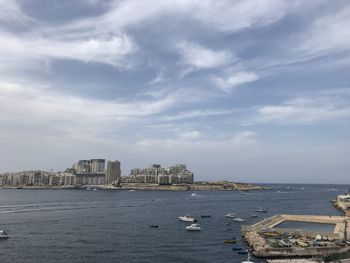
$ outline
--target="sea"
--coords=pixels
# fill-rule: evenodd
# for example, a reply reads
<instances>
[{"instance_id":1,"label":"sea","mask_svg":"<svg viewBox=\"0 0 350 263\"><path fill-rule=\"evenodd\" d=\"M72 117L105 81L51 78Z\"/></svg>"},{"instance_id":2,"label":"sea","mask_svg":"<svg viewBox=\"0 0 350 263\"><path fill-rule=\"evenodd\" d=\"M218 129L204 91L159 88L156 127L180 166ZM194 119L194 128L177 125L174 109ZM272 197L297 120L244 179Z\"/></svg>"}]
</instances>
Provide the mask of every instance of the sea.
<instances>
[{"instance_id":1,"label":"sea","mask_svg":"<svg viewBox=\"0 0 350 263\"><path fill-rule=\"evenodd\" d=\"M246 260L246 255L239 255L232 250L233 244L224 244L223 240L237 237L239 243L234 246L247 247L241 236L241 224L223 216L228 213L234 213L238 216L246 219L246 224L252 224L278 213L328 215L340 215L340 212L333 207L330 201L340 194L348 191L349 185L271 185L271 190L245 192L233 191L199 191L193 196L191 191L148 191L102 190L93 191L83 190L38 190L16 189L0 189L0 229L6 230L11 237L6 240L0 240L0 263L79 262L85 263L110 262L133 262L137 263L184 262L198 263L207 262L241 262ZM180 222L178 216L191 214L199 219L202 230L197 233L184 230L188 223ZM267 213L254 213L257 207L267 208ZM253 258L253 262L262 262L264 260ZM258 218L252 218L251 214L258 214ZM201 215L211 215L207 218L200 218ZM158 228L149 227L157 224Z\"/></svg>"}]
</instances>

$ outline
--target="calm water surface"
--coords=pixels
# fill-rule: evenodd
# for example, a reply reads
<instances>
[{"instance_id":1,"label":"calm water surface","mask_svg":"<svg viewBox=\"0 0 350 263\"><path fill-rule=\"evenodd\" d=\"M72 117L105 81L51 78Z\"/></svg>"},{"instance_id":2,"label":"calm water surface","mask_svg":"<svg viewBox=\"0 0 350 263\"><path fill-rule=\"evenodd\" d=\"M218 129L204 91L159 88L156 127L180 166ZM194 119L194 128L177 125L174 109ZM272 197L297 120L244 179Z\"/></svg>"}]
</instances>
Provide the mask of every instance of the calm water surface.
<instances>
[{"instance_id":1,"label":"calm water surface","mask_svg":"<svg viewBox=\"0 0 350 263\"><path fill-rule=\"evenodd\" d=\"M12 237L7 240L0 240L0 262L34 262L142 262L240 262L246 258L236 254L232 249L232 245L223 244L223 240L235 236L240 238L240 224L224 218L224 214L231 212L246 219L249 224L278 213L317 214L336 215L341 214L328 202L339 194L347 191L348 186L314 185L293 185L291 191L286 191L286 186L275 184L273 190L244 193L236 192L210 191L198 192L199 196L193 197L190 192L133 191L113 191L55 190L12 190L0 189L0 228L6 229ZM208 214L213 217L201 219L202 232L185 232L186 224L178 221L177 216L191 214L197 216ZM250 217L258 205L268 209L268 213L262 214L256 220ZM157 224L160 228L150 228L150 224ZM254 262L262 262L258 258ZM243 247L244 242L240 241Z\"/></svg>"}]
</instances>

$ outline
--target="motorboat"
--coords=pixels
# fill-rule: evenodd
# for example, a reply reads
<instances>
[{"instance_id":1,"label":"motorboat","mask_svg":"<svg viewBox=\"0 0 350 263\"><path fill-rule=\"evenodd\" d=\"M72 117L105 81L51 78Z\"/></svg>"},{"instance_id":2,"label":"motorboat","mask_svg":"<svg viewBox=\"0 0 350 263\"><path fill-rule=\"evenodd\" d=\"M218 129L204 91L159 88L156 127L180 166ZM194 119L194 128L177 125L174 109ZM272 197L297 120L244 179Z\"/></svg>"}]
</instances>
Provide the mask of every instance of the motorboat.
<instances>
[{"instance_id":1,"label":"motorboat","mask_svg":"<svg viewBox=\"0 0 350 263\"><path fill-rule=\"evenodd\" d=\"M197 220L195 218L188 215L184 215L186 216L179 216L178 219L184 222L196 222Z\"/></svg>"},{"instance_id":2,"label":"motorboat","mask_svg":"<svg viewBox=\"0 0 350 263\"><path fill-rule=\"evenodd\" d=\"M159 225L150 225L151 228L159 228Z\"/></svg>"},{"instance_id":3,"label":"motorboat","mask_svg":"<svg viewBox=\"0 0 350 263\"><path fill-rule=\"evenodd\" d=\"M201 229L200 225L196 224L191 224L191 225L186 227L186 230L189 231L200 231Z\"/></svg>"},{"instance_id":4,"label":"motorboat","mask_svg":"<svg viewBox=\"0 0 350 263\"><path fill-rule=\"evenodd\" d=\"M212 216L210 215L201 215L201 218L210 218Z\"/></svg>"},{"instance_id":5,"label":"motorboat","mask_svg":"<svg viewBox=\"0 0 350 263\"><path fill-rule=\"evenodd\" d=\"M9 236L5 230L0 230L0 239L8 239L9 237Z\"/></svg>"},{"instance_id":6,"label":"motorboat","mask_svg":"<svg viewBox=\"0 0 350 263\"><path fill-rule=\"evenodd\" d=\"M244 248L235 246L231 249L234 251L239 251L244 250L242 249Z\"/></svg>"},{"instance_id":7,"label":"motorboat","mask_svg":"<svg viewBox=\"0 0 350 263\"><path fill-rule=\"evenodd\" d=\"M196 193L192 193L191 195L192 197L196 197L200 195Z\"/></svg>"},{"instance_id":8,"label":"motorboat","mask_svg":"<svg viewBox=\"0 0 350 263\"><path fill-rule=\"evenodd\" d=\"M248 250L246 249L244 250L238 251L237 254L248 254Z\"/></svg>"},{"instance_id":9,"label":"motorboat","mask_svg":"<svg viewBox=\"0 0 350 263\"><path fill-rule=\"evenodd\" d=\"M245 220L243 218L237 217L233 219L235 222L245 222Z\"/></svg>"},{"instance_id":10,"label":"motorboat","mask_svg":"<svg viewBox=\"0 0 350 263\"><path fill-rule=\"evenodd\" d=\"M255 214L253 214L252 213L251 218L257 218L259 216Z\"/></svg>"},{"instance_id":11,"label":"motorboat","mask_svg":"<svg viewBox=\"0 0 350 263\"><path fill-rule=\"evenodd\" d=\"M255 263L250 260L250 252L249 254L247 250L247 260L246 261L242 261L242 263Z\"/></svg>"},{"instance_id":12,"label":"motorboat","mask_svg":"<svg viewBox=\"0 0 350 263\"><path fill-rule=\"evenodd\" d=\"M267 213L267 209L261 208L263 207L258 207L255 211L255 212L266 213Z\"/></svg>"},{"instance_id":13,"label":"motorboat","mask_svg":"<svg viewBox=\"0 0 350 263\"><path fill-rule=\"evenodd\" d=\"M233 213L228 213L224 215L226 216L224 217L229 218L236 218L235 214Z\"/></svg>"},{"instance_id":14,"label":"motorboat","mask_svg":"<svg viewBox=\"0 0 350 263\"><path fill-rule=\"evenodd\" d=\"M232 244L237 243L237 240L235 239L227 239L223 241L224 243L228 244Z\"/></svg>"}]
</instances>

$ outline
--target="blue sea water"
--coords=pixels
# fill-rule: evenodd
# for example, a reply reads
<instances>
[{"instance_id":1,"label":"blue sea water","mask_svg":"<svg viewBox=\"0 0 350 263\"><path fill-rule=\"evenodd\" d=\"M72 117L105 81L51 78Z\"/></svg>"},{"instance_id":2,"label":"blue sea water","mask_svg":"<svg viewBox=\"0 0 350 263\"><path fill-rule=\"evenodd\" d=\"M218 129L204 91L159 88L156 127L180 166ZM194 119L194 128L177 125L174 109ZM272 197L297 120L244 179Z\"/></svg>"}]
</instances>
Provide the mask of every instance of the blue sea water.
<instances>
[{"instance_id":1,"label":"blue sea water","mask_svg":"<svg viewBox=\"0 0 350 263\"><path fill-rule=\"evenodd\" d=\"M192 192L152 191L114 191L100 190L96 191L74 190L14 190L0 189L0 228L6 229L12 238L0 241L0 262L30 262L82 262L86 263L109 262L192 262L240 262L247 257L232 251L232 244L224 244L222 240L234 237L241 239L241 224L224 218L225 214L231 212L246 219L247 223L251 224L278 213L339 215L341 213L333 207L330 202L335 196L348 190L348 186L320 185L292 185L290 190L284 185L273 185L273 190L263 191L254 191L245 193L233 191L209 191L197 192L200 196L191 196ZM202 232L191 232L185 231L186 224L177 220L178 215L190 214L196 216L211 214L211 218L201 218ZM268 213L259 214L259 218L250 218L256 207L268 208ZM150 228L151 224L159 225L159 228ZM243 241L239 239L239 245L246 246ZM262 262L259 258L254 262Z\"/></svg>"}]
</instances>

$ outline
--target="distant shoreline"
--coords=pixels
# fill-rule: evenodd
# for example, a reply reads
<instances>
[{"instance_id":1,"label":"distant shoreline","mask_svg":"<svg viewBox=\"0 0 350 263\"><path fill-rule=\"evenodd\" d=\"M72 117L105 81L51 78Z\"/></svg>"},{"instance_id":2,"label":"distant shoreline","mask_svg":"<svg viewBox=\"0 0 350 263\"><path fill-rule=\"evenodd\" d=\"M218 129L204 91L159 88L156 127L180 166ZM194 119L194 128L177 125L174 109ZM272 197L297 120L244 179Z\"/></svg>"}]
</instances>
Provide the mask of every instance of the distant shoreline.
<instances>
[{"instance_id":1,"label":"distant shoreline","mask_svg":"<svg viewBox=\"0 0 350 263\"><path fill-rule=\"evenodd\" d=\"M26 189L36 189L69 190L80 190L78 189L85 190L99 189L102 190L128 190L151 191L242 191L263 190L267 190L271 189L270 187L258 186L251 184L245 183L223 182L198 182L191 184L184 184L164 185L139 183L123 183L119 186L107 185L79 185L57 186L19 186L21 187L3 186L0 188L5 189L19 189L17 190Z\"/></svg>"}]
</instances>

